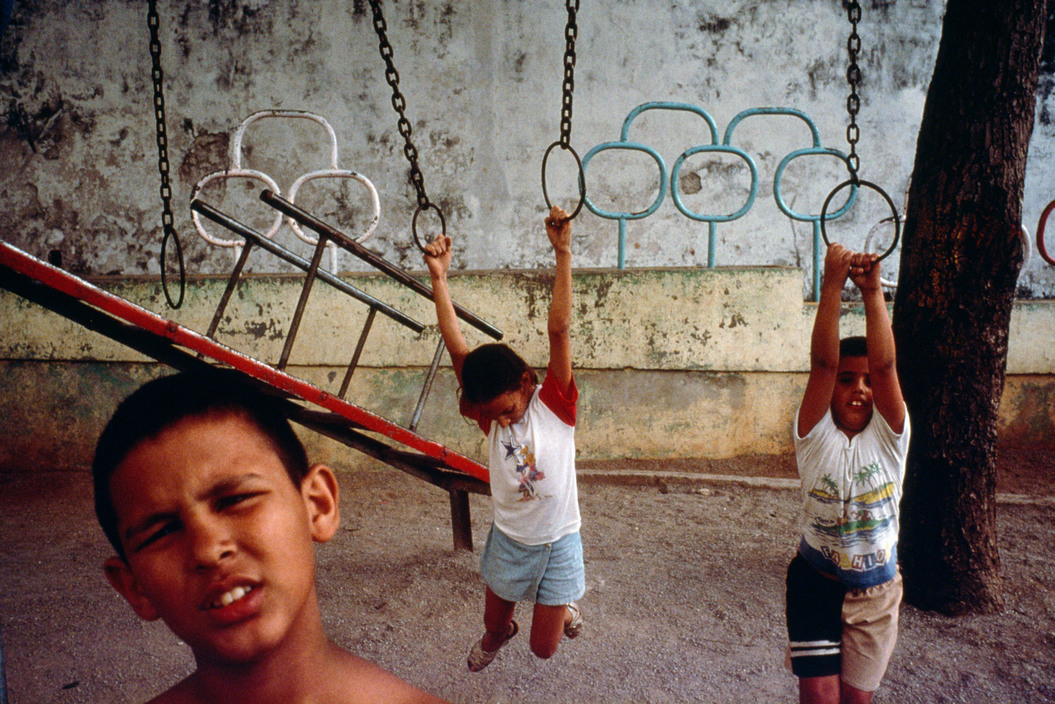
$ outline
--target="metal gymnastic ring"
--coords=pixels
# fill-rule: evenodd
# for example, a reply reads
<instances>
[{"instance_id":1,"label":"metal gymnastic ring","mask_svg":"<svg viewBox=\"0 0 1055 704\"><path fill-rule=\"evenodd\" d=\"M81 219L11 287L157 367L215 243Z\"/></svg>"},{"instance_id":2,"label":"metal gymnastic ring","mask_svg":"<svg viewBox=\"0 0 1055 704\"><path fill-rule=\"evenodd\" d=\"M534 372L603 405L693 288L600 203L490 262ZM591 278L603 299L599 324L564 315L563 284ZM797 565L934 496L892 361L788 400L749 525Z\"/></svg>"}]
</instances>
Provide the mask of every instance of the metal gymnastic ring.
<instances>
[{"instance_id":1,"label":"metal gymnastic ring","mask_svg":"<svg viewBox=\"0 0 1055 704\"><path fill-rule=\"evenodd\" d=\"M878 257L877 261L881 261L890 255L898 245L900 234L901 224L896 207L889 195L877 185L871 182L855 179L849 179L836 186L825 199L820 216L820 225L821 235L825 245L830 246L825 227L826 217L829 205L835 195L844 188L848 186L858 187L863 186L871 189L881 195L886 201L891 209L895 226L894 238L888 250Z\"/></svg>"},{"instance_id":2,"label":"metal gymnastic ring","mask_svg":"<svg viewBox=\"0 0 1055 704\"><path fill-rule=\"evenodd\" d=\"M1046 223L1050 214L1055 208L1055 199L1045 207L1040 217L1037 228L1037 244L1038 250L1044 260L1051 265L1055 265L1055 259L1047 251L1044 244L1044 234Z\"/></svg>"},{"instance_id":3,"label":"metal gymnastic ring","mask_svg":"<svg viewBox=\"0 0 1055 704\"><path fill-rule=\"evenodd\" d=\"M426 245L422 244L421 240L418 235L417 228L417 223L420 213L430 208L436 211L441 223L441 232L442 236L446 237L446 226L444 217L441 209L433 203L427 203L418 207L414 214L412 221L412 233L416 245L423 253L427 253Z\"/></svg>"},{"instance_id":4,"label":"metal gymnastic ring","mask_svg":"<svg viewBox=\"0 0 1055 704\"><path fill-rule=\"evenodd\" d=\"M558 140L549 146L544 155L542 162L541 174L542 188L545 202L548 209L553 207L548 195L546 184L546 164L551 151L558 146L565 150L570 151L577 163L579 179L579 201L576 207L568 216L568 220L574 219L581 209L585 198L585 180L584 167L582 161L576 151L569 145L564 144Z\"/></svg>"},{"instance_id":5,"label":"metal gymnastic ring","mask_svg":"<svg viewBox=\"0 0 1055 704\"><path fill-rule=\"evenodd\" d=\"M178 310L183 302L186 289L186 271L182 245L178 234L173 226L169 225L163 227L164 232L161 245L160 259L161 281L163 290L170 307ZM179 297L174 301L169 290L168 276L166 271L167 249L167 243L170 238L175 244L179 275Z\"/></svg>"}]
</instances>

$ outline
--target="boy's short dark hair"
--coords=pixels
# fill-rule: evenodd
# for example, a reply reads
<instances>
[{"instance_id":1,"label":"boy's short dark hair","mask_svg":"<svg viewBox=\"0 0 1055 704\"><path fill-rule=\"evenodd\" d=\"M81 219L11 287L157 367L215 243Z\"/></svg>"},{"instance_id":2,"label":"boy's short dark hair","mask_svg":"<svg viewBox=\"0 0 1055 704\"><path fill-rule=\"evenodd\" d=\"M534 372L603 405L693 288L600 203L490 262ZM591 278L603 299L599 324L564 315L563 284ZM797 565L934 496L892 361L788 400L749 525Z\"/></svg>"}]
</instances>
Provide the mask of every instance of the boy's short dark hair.
<instances>
[{"instance_id":1,"label":"boy's short dark hair","mask_svg":"<svg viewBox=\"0 0 1055 704\"><path fill-rule=\"evenodd\" d=\"M96 515L103 530L120 557L125 557L117 527L117 519L110 490L110 481L115 470L137 445L155 437L182 420L193 417L237 415L251 422L272 444L291 480L298 487L309 469L305 449L288 421L283 400L265 393L250 384L238 373L231 370L213 370L198 372L185 372L159 378L144 384L120 404L98 440L92 466Z\"/></svg>"},{"instance_id":2,"label":"boy's short dark hair","mask_svg":"<svg viewBox=\"0 0 1055 704\"><path fill-rule=\"evenodd\" d=\"M840 359L847 357L867 357L867 341L865 337L861 336L852 336L841 339L839 345L839 353Z\"/></svg>"},{"instance_id":3,"label":"boy's short dark hair","mask_svg":"<svg viewBox=\"0 0 1055 704\"><path fill-rule=\"evenodd\" d=\"M479 346L468 354L463 361L462 374L463 396L465 400L473 404L487 403L502 394L519 388L524 373L529 372L533 383L538 384L538 378L535 370L510 348L503 343L490 343Z\"/></svg>"}]
</instances>

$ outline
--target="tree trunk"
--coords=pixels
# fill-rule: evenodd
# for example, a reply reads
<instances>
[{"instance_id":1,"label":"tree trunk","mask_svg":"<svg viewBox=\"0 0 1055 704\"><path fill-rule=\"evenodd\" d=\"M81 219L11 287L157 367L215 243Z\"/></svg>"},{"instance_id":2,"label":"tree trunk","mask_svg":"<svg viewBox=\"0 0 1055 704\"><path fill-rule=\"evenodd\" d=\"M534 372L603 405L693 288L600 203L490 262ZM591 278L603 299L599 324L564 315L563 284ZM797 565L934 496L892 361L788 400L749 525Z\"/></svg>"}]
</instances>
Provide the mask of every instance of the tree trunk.
<instances>
[{"instance_id":1,"label":"tree trunk","mask_svg":"<svg viewBox=\"0 0 1055 704\"><path fill-rule=\"evenodd\" d=\"M1040 57L1048 0L948 0L936 65L924 109L910 191L894 317L899 373L911 417L912 433L902 505L899 551L904 573L906 601L922 608L952 614L997 611L1004 605L995 527L995 468L997 415L1004 384L1010 316L1022 261L1021 206L1027 153L1033 125Z\"/></svg>"}]
</instances>

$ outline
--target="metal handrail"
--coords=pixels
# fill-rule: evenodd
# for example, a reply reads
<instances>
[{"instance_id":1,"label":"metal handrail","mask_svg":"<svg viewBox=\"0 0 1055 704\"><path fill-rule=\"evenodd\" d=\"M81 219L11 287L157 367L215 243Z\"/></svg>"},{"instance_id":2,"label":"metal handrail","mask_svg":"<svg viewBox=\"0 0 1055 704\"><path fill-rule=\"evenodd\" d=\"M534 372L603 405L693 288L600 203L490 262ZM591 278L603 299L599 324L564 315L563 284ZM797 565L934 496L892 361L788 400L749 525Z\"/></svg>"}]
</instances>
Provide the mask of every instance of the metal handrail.
<instances>
[{"instance_id":1,"label":"metal handrail","mask_svg":"<svg viewBox=\"0 0 1055 704\"><path fill-rule=\"evenodd\" d=\"M272 240L265 235L238 221L199 199L191 201L192 209L247 240L307 273L310 267L310 262ZM423 332L426 325L410 317L398 310L358 289L324 269L319 269L316 276L346 294L356 299L417 333Z\"/></svg>"},{"instance_id":2,"label":"metal handrail","mask_svg":"<svg viewBox=\"0 0 1055 704\"><path fill-rule=\"evenodd\" d=\"M328 245L326 241L316 242L314 258L310 262L281 246L265 235L256 231L206 203L196 199L191 202L192 210L235 233L244 239L236 262L206 335L215 340L215 333L253 246L258 246L289 263L303 270L307 274L300 298L284 344L282 354L276 368L283 371L287 364L313 282L317 277L344 293L364 303L370 308L351 360L347 368L337 397L344 400L377 312L381 312L393 320L418 333L424 331L425 325L343 281L319 266L322 252ZM414 430L421 411L420 407L415 411L410 429ZM431 370L427 384L431 385L431 377L436 371Z\"/></svg>"},{"instance_id":3,"label":"metal handrail","mask_svg":"<svg viewBox=\"0 0 1055 704\"><path fill-rule=\"evenodd\" d=\"M433 300L432 289L415 278L399 266L386 260L327 223L323 221L270 190L263 190L260 195L260 199L277 210L319 234L320 238L324 237L378 269L400 283L428 299ZM455 314L464 321L495 340L503 338L502 332L473 313L458 305L454 305Z\"/></svg>"}]
</instances>

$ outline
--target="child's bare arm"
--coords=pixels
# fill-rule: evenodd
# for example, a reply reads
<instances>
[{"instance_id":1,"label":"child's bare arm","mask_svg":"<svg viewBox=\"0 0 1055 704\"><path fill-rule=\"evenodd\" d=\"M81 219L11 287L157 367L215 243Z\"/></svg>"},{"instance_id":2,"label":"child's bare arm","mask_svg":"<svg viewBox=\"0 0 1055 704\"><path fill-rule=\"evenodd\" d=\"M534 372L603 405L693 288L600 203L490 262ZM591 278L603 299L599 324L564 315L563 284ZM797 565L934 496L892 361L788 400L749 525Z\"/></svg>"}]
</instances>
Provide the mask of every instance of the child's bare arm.
<instances>
[{"instance_id":1,"label":"child's bare arm","mask_svg":"<svg viewBox=\"0 0 1055 704\"><path fill-rule=\"evenodd\" d=\"M461 374L463 361L470 350L462 334L448 288L447 275L451 260L451 238L441 235L426 246L425 261L429 270L438 325L446 347L450 356L457 379L461 384Z\"/></svg>"},{"instance_id":2,"label":"child's bare arm","mask_svg":"<svg viewBox=\"0 0 1055 704\"><path fill-rule=\"evenodd\" d=\"M876 254L855 254L851 262L850 277L861 292L865 310L869 376L872 390L874 409L879 412L893 431L900 434L904 428L905 405L897 374L895 344L889 315L880 284L880 263Z\"/></svg>"},{"instance_id":3,"label":"child's bare arm","mask_svg":"<svg viewBox=\"0 0 1055 704\"><path fill-rule=\"evenodd\" d=\"M562 392L569 389L572 379L572 364L570 338L570 326L572 291L571 254L571 221L567 219L567 213L558 206L553 206L545 222L547 234L554 250L556 261L556 269L548 321L548 332L550 348L549 372L555 375Z\"/></svg>"},{"instance_id":4,"label":"child's bare arm","mask_svg":"<svg viewBox=\"0 0 1055 704\"><path fill-rule=\"evenodd\" d=\"M852 253L837 243L828 247L825 259L821 293L811 337L810 362L810 374L799 411L796 431L799 437L806 436L824 416L830 405L839 365L839 323L842 290L849 274Z\"/></svg>"}]
</instances>

